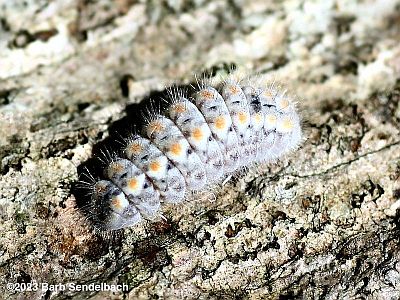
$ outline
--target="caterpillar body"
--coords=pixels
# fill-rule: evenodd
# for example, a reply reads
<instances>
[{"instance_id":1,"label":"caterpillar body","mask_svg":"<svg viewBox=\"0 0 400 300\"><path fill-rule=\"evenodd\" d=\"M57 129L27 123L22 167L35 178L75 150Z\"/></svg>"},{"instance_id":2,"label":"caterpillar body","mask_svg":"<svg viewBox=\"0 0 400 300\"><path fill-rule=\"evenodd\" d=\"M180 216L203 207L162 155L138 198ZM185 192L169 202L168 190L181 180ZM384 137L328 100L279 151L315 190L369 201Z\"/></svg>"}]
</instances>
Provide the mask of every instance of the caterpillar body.
<instances>
[{"instance_id":1,"label":"caterpillar body","mask_svg":"<svg viewBox=\"0 0 400 300\"><path fill-rule=\"evenodd\" d=\"M96 226L102 230L115 230L131 226L144 220L152 220L159 215L163 203L181 203L191 192L202 191L211 185L220 183L223 179L241 169L255 163L274 161L299 146L302 138L301 123L293 99L274 84L261 83L250 79L247 84L229 77L219 88L215 88L207 81L198 84L198 90L190 97L186 97L180 90L170 94L169 104L164 114L155 114L149 115L141 134L131 134L124 142L124 146L119 156L114 156L106 162L103 172L105 179L97 180L93 178L90 183L90 214Z\"/></svg>"}]
</instances>

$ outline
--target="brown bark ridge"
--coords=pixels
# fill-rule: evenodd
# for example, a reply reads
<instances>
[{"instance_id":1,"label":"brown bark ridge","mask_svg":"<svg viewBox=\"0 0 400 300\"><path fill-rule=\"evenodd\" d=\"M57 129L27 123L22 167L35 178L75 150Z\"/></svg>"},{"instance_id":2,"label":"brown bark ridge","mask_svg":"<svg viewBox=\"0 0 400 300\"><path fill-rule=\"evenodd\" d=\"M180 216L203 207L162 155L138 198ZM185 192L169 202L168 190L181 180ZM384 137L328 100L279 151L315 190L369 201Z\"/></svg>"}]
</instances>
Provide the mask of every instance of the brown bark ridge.
<instances>
[{"instance_id":1,"label":"brown bark ridge","mask_svg":"<svg viewBox=\"0 0 400 300\"><path fill-rule=\"evenodd\" d=\"M400 299L400 247L399 242L400 172L400 84L400 20L399 1L340 2L222 1L135 1L127 0L92 2L86 1L3 1L0 5L0 269L1 298L8 299L393 299ZM189 85L194 73L211 72L223 74L233 65L250 69L250 73L272 75L299 98L307 138L300 149L275 164L253 168L215 190L216 200L199 199L178 207L167 207L164 212L166 220L143 224L108 237L95 236L77 208L73 186L78 178L78 170L109 135L129 125L140 101L172 84ZM126 284L128 291L73 291L68 284L89 285L93 283ZM37 290L21 291L29 281L39 284ZM55 286L68 286L65 291ZM53 287L46 290L45 282Z\"/></svg>"}]
</instances>

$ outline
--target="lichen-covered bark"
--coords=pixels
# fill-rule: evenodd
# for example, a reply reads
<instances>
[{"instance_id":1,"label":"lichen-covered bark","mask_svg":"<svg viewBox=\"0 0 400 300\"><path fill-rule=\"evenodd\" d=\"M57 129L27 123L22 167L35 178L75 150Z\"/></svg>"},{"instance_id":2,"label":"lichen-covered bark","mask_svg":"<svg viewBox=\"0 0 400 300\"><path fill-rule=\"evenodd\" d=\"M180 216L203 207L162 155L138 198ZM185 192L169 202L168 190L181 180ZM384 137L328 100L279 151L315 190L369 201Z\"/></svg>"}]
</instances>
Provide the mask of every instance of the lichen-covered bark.
<instances>
[{"instance_id":1,"label":"lichen-covered bark","mask_svg":"<svg viewBox=\"0 0 400 300\"><path fill-rule=\"evenodd\" d=\"M400 21L399 0L359 1L186 1L27 1L0 1L0 275L1 297L21 299L111 299L127 297L133 299L400 299L400 249L399 240L400 174ZM137 103L174 82L183 86L193 82L193 73L211 72L225 74L232 65L273 76L299 98L306 139L300 149L275 164L254 167L215 190L215 202L205 195L178 207L165 207L166 220L144 224L106 237L94 235L77 207L73 185L78 180L78 171L102 140L130 124ZM126 283L130 290L123 293L100 292L44 291L19 292L7 289L6 283L31 282L54 284Z\"/></svg>"}]
</instances>

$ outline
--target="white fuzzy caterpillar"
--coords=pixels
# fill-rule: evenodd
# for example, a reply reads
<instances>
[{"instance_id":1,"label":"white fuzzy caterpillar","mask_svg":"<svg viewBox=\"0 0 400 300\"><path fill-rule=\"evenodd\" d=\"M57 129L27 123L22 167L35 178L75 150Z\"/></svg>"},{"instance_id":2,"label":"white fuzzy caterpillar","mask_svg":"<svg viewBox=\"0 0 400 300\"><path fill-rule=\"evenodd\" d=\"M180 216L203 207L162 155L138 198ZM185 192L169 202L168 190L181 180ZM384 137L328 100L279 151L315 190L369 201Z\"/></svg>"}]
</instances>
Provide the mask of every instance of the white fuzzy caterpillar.
<instances>
[{"instance_id":1,"label":"white fuzzy caterpillar","mask_svg":"<svg viewBox=\"0 0 400 300\"><path fill-rule=\"evenodd\" d=\"M96 215L96 220L102 224L101 229L114 230L131 226L143 220L152 220L159 214L163 203L178 203L184 200L188 193L204 190L212 184L219 183L226 177L243 168L255 163L274 161L286 153L297 148L302 138L300 119L291 97L274 85L257 80L249 80L246 84L231 77L222 84L219 89L207 82L199 83L199 88L191 98L186 98L180 90L171 94L169 105L164 115L160 114L151 115L143 129L143 135L132 135L126 139L122 154L123 158L115 157L107 161L103 173L105 179L91 182L90 186L91 200L89 213ZM98 206L106 207L101 210Z\"/></svg>"}]
</instances>

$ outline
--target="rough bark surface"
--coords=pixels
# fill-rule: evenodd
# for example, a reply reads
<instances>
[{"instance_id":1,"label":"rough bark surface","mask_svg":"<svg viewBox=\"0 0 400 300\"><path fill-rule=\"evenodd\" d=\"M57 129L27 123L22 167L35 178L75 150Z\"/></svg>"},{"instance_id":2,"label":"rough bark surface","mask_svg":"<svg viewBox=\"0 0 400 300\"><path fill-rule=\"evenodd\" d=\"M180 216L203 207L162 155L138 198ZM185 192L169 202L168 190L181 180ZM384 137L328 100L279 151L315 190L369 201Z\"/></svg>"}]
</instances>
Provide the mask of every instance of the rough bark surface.
<instances>
[{"instance_id":1,"label":"rough bark surface","mask_svg":"<svg viewBox=\"0 0 400 300\"><path fill-rule=\"evenodd\" d=\"M1 299L366 299L400 299L400 83L400 1L388 0L366 1L211 1L203 0L181 1L168 0L160 1L14 1L0 0L0 271ZM194 73L211 72L225 74L231 65L273 76L299 98L307 139L299 150L275 164L253 168L215 190L216 200L199 199L178 207L164 209L165 221L144 224L107 237L95 236L77 208L73 187L78 178L78 170L92 155L92 150L103 140L128 124L137 103L174 82L180 85L191 84ZM31 291L20 292L7 288L6 283L32 282L55 284L126 283L130 290L125 292Z\"/></svg>"}]
</instances>

